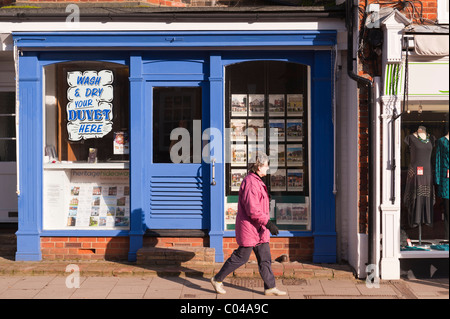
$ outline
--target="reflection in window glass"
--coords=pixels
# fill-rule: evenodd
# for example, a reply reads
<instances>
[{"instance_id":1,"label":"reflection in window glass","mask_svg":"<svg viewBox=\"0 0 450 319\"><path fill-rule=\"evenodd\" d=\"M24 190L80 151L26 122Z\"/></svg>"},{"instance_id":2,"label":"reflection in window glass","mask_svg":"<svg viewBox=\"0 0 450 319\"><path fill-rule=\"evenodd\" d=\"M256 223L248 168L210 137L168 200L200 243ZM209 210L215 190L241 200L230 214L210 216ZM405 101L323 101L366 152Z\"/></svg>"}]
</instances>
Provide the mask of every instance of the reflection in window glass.
<instances>
[{"instance_id":1,"label":"reflection in window glass","mask_svg":"<svg viewBox=\"0 0 450 319\"><path fill-rule=\"evenodd\" d=\"M193 151L193 129L194 125L201 125L201 110L202 106L201 95L201 87L155 87L153 90L153 163L175 163L173 162L189 163L197 162L198 158L194 160ZM171 140L170 136L173 130L178 128L186 130L184 135L178 135L178 139ZM179 143L180 141L188 142L187 148L181 148ZM170 153L173 148L175 157L171 158ZM176 132L182 132L181 129Z\"/></svg>"}]
</instances>

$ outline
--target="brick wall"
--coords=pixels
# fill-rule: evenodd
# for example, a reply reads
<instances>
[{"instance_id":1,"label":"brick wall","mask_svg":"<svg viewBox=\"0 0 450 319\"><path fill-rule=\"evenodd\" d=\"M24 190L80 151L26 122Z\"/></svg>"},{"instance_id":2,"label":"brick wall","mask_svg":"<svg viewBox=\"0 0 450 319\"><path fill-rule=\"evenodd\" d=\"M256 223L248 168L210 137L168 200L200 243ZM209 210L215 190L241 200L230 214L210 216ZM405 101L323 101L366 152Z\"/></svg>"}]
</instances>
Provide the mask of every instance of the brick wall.
<instances>
[{"instance_id":1,"label":"brick wall","mask_svg":"<svg viewBox=\"0 0 450 319\"><path fill-rule=\"evenodd\" d=\"M42 259L45 260L127 260L129 248L129 237L41 237L41 245Z\"/></svg>"},{"instance_id":2,"label":"brick wall","mask_svg":"<svg viewBox=\"0 0 450 319\"><path fill-rule=\"evenodd\" d=\"M129 237L41 237L41 250L43 260L127 260L129 248ZM313 249L313 237L292 237L288 238L271 238L270 246L273 260L284 254L288 255L290 261L312 261ZM209 247L209 237L188 238L180 237L144 237L144 246L157 247L170 247L174 248L193 247ZM236 242L235 238L224 238L224 259L226 260L238 246ZM254 254L252 254L250 260L256 260Z\"/></svg>"},{"instance_id":3,"label":"brick wall","mask_svg":"<svg viewBox=\"0 0 450 319\"><path fill-rule=\"evenodd\" d=\"M402 1L380 0L367 0L368 4L372 3L376 3L380 4L380 7L390 7L395 8L409 19L414 20L413 23L418 24L427 23L426 19L430 23L434 23L437 19L437 0L425 0L417 1L419 0ZM360 0L359 4L361 8L365 8L365 0Z\"/></svg>"},{"instance_id":4,"label":"brick wall","mask_svg":"<svg viewBox=\"0 0 450 319\"><path fill-rule=\"evenodd\" d=\"M179 247L177 248L188 247L209 247L209 237L144 237L144 244L143 242L144 247L156 247L169 248L173 247L174 248Z\"/></svg>"},{"instance_id":5,"label":"brick wall","mask_svg":"<svg viewBox=\"0 0 450 319\"><path fill-rule=\"evenodd\" d=\"M314 246L312 237L291 237L287 238L271 238L270 244L272 259L275 259L284 254L288 255L291 261L312 261L313 250ZM168 247L180 248L185 247L209 247L209 237L201 238L202 237L193 238L170 237L144 237L144 246L159 247L167 248ZM236 242L235 238L224 238L223 243L224 259L226 260L238 246ZM250 260L256 260L254 254L252 254Z\"/></svg>"}]
</instances>

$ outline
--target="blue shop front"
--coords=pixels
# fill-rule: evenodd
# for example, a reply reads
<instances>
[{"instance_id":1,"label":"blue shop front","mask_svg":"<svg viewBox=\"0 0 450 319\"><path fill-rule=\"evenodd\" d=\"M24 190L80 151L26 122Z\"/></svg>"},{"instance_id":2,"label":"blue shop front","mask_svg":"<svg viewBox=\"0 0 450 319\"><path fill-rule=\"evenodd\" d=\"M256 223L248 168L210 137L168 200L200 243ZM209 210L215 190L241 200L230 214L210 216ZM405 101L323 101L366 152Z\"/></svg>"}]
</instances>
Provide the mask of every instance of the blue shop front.
<instances>
[{"instance_id":1,"label":"blue shop front","mask_svg":"<svg viewBox=\"0 0 450 319\"><path fill-rule=\"evenodd\" d=\"M280 228L279 238L310 237L313 243L312 261L320 263L336 263L335 198L333 194L334 152L333 101L337 32L333 30L296 31L72 32L13 32L17 59L17 97L19 104L18 122L19 212L16 260L42 260L42 239L48 237L129 237L128 260L134 261L149 232L201 231L215 250L215 261L224 261L224 239L233 238L239 186L254 151L261 150L270 155L272 169L266 180L271 196L271 218Z\"/></svg>"}]
</instances>

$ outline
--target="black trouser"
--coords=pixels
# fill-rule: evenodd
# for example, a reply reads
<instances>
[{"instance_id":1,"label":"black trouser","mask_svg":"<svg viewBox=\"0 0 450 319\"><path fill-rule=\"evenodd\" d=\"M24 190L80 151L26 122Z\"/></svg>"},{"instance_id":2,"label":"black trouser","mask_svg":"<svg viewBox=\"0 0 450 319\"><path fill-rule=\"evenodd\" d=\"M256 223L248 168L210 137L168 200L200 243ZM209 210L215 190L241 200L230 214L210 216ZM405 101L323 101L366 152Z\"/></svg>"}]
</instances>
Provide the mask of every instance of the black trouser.
<instances>
[{"instance_id":1,"label":"black trouser","mask_svg":"<svg viewBox=\"0 0 450 319\"><path fill-rule=\"evenodd\" d=\"M258 262L259 271L262 278L264 282L264 288L266 289L275 288L275 278L272 271L271 266L271 257L269 243L264 243L253 247L243 247L241 246L232 253L232 254L224 264L220 271L216 274L215 279L216 281L221 282L225 279L225 277L241 266L245 264L249 259L252 250L254 251Z\"/></svg>"}]
</instances>

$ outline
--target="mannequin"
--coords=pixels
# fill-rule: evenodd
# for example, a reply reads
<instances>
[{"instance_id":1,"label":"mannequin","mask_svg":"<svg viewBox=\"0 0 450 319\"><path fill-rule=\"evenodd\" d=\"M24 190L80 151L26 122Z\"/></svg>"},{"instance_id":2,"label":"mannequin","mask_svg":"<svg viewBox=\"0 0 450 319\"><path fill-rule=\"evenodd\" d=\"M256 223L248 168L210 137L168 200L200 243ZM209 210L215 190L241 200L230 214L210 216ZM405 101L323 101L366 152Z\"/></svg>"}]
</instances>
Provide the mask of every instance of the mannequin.
<instances>
[{"instance_id":1,"label":"mannequin","mask_svg":"<svg viewBox=\"0 0 450 319\"><path fill-rule=\"evenodd\" d=\"M435 200L431 161L431 156L435 142L435 138L426 132L426 128L420 125L417 131L407 136L404 141L409 147L411 158L408 170L404 199L404 203L408 210L408 222L410 227L419 227L419 245L421 245L421 228L423 224L430 226L433 224L433 208Z\"/></svg>"},{"instance_id":2,"label":"mannequin","mask_svg":"<svg viewBox=\"0 0 450 319\"><path fill-rule=\"evenodd\" d=\"M422 140L426 140L427 136L426 129L424 126L419 126L417 131L413 133L414 135Z\"/></svg>"},{"instance_id":3,"label":"mannequin","mask_svg":"<svg viewBox=\"0 0 450 319\"><path fill-rule=\"evenodd\" d=\"M436 161L435 178L437 186L437 196L443 199L444 206L444 215L445 235L445 239L448 240L449 238L449 179L449 133L439 139L436 143Z\"/></svg>"}]
</instances>

